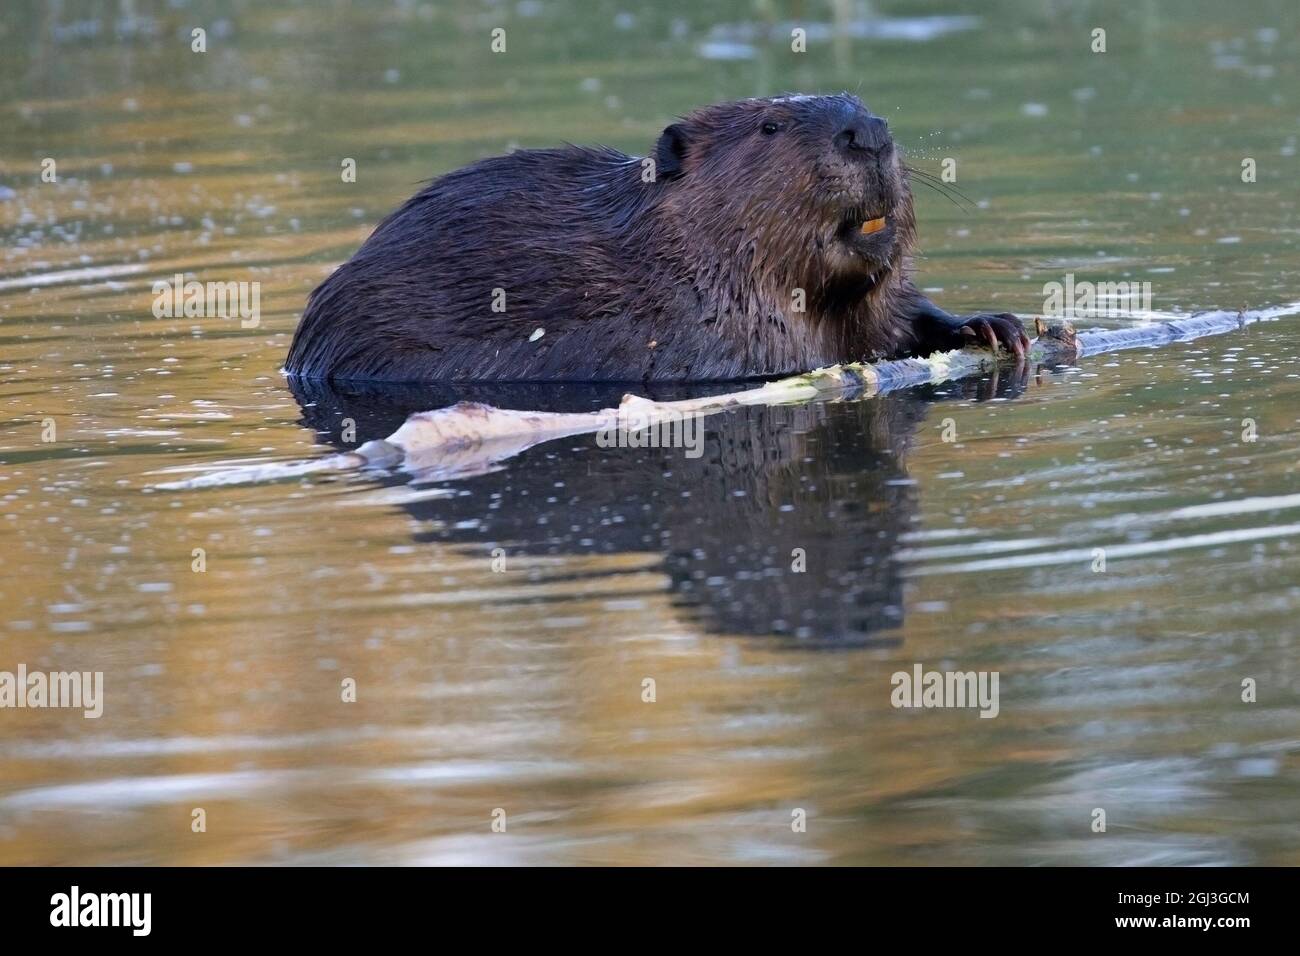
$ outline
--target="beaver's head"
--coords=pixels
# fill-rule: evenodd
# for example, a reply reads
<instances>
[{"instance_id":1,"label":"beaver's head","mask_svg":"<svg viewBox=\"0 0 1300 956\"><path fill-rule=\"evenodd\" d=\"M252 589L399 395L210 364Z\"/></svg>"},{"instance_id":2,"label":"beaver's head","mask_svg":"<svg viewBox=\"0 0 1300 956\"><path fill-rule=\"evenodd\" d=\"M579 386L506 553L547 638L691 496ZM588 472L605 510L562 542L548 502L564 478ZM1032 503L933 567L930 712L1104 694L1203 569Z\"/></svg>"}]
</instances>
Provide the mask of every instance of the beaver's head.
<instances>
[{"instance_id":1,"label":"beaver's head","mask_svg":"<svg viewBox=\"0 0 1300 956\"><path fill-rule=\"evenodd\" d=\"M750 259L745 265L785 285L804 286L813 294L836 287L876 286L911 249L915 227L910 186L886 124L853 95L787 96L725 103L701 108L664 130L655 149L656 174L662 185L661 202L697 236L725 253Z\"/></svg>"}]
</instances>

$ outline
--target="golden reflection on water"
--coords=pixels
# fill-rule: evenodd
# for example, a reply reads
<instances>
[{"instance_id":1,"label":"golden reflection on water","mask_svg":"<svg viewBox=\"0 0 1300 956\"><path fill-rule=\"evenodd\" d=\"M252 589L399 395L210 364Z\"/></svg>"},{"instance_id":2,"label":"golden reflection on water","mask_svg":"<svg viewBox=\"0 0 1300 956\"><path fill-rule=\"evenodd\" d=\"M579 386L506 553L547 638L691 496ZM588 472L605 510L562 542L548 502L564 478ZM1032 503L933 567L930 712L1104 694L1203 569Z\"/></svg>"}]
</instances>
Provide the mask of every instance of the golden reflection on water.
<instances>
[{"instance_id":1,"label":"golden reflection on water","mask_svg":"<svg viewBox=\"0 0 1300 956\"><path fill-rule=\"evenodd\" d=\"M1112 279L1130 269L1157 282L1157 308L1271 303L1296 298L1294 28L1272 46L1250 39L1258 25L1206 4L1194 19L1142 21L1143 61L1116 49L1111 73L1065 59L1033 4L1007 4L962 38L851 48L849 65L709 62L691 52L711 23L687 4L642 13L648 34L593 21L591 45L521 52L499 71L478 61L478 7L409 15L368 4L318 17L281 4L230 4L235 40L192 75L161 42L53 44L48 21L6 27L0 179L15 195L0 202L0 589L0 668L103 670L109 702L100 721L54 710L0 711L0 861L7 864L312 862L635 863L1298 863L1294 646L1300 567L1294 538L1250 538L1250 531L1297 520L1290 509L1182 519L1183 506L1296 495L1300 340L1294 321L1158 352L1104 356L999 396L967 390L786 412L741 412L713 425L707 472L674 460L630 466L578 439L537 447L494 475L411 491L393 479L361 474L191 493L153 490L172 468L320 455L322 444L278 372L305 295L419 180L516 142L603 141L639 151L674 113L700 101L778 89L858 86L924 162L959 149L964 190L986 207L969 216L923 194L921 283L952 308L1036 309L1042 283L1071 270ZM781 587L747 579L795 547L821 548L837 590L901 609L903 620L843 647L811 647L751 630L792 607ZM1000 671L1001 715L892 709L889 676L914 664ZM151 284L177 273L261 282L262 324L153 317ZM1241 530L1242 542L1115 561L1105 575L1065 564L964 572L965 560L1184 537ZM1206 68L1208 43L1240 35L1273 81ZM1266 159L1253 193L1228 188L1245 139ZM732 563L691 584L691 548ZM803 601L818 623L837 620L834 593ZM1020 112L1029 88L1050 106L1049 123ZM60 184L38 182L42 156L59 157ZM174 30L184 25L163 5L136 4ZM1240 703L1240 680L1259 679L1259 704ZM358 183L338 179L343 156L358 157ZM1109 832L1088 830L1096 806L1108 808ZM537 34L567 36L563 9ZM190 832L193 808L207 811L207 833ZM490 832L493 809L507 811L507 833ZM507 571L492 571L491 548L506 549ZM1242 419L1256 421L1259 442L1242 441ZM796 807L808 812L807 833L790 829ZM343 679L356 679L357 702L341 701ZM1017 71L988 74L1014 51ZM961 441L939 437L949 416ZM47 417L60 439L39 441ZM672 41L671 15L690 29ZM682 68L664 77L666 50Z\"/></svg>"}]
</instances>

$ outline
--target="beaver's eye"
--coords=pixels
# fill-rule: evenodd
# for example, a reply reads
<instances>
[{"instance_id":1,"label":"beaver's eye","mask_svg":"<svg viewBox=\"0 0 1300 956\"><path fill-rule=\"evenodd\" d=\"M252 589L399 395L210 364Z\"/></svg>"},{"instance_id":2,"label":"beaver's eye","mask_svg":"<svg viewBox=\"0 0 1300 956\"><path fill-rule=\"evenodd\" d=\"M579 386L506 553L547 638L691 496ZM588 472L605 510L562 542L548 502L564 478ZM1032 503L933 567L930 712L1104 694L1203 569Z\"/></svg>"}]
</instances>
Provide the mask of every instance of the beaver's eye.
<instances>
[{"instance_id":1,"label":"beaver's eye","mask_svg":"<svg viewBox=\"0 0 1300 956\"><path fill-rule=\"evenodd\" d=\"M761 128L761 132L765 135L773 135L777 133L780 128L779 124L772 122L765 122Z\"/></svg>"}]
</instances>

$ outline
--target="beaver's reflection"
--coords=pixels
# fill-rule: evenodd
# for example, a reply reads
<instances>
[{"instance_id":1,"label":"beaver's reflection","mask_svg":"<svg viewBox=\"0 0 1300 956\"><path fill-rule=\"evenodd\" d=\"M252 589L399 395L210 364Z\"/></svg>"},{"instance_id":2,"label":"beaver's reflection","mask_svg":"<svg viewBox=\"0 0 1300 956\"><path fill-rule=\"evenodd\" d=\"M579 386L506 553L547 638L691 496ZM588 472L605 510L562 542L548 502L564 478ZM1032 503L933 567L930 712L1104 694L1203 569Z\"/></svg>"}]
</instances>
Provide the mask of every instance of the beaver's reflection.
<instances>
[{"instance_id":1,"label":"beaver's reflection","mask_svg":"<svg viewBox=\"0 0 1300 956\"><path fill-rule=\"evenodd\" d=\"M537 445L502 465L501 470L456 482L470 494L416 501L401 506L430 529L416 537L532 555L649 552L661 554L674 602L705 629L715 633L784 636L801 644L845 647L890 640L903 615L902 577L893 556L900 536L917 522L917 493L904 465L907 450L931 403L944 395L913 390L859 401L736 409L706 418L703 454L690 459L681 448L601 448L592 434ZM389 435L410 413L464 399L517 408L587 410L618 403L618 390L583 388L429 388L401 391L294 383L306 423L338 448L344 419L356 422L356 443ZM986 381L976 386L984 397L1006 390ZM949 391L971 393L969 384ZM665 391L657 399L682 397Z\"/></svg>"}]
</instances>

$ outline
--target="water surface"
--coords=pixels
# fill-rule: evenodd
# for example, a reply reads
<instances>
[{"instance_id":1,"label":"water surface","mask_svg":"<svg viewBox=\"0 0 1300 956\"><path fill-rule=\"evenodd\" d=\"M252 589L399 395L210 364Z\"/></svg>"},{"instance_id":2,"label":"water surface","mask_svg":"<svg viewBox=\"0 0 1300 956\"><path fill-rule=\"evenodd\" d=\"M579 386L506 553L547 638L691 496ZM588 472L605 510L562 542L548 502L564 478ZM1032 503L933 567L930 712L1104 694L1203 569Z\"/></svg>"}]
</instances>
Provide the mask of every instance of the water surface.
<instances>
[{"instance_id":1,"label":"water surface","mask_svg":"<svg viewBox=\"0 0 1300 956\"><path fill-rule=\"evenodd\" d=\"M5 7L0 62L0 669L103 670L108 698L100 720L54 710L0 710L0 863L451 863L1292 864L1300 862L1296 619L1300 602L1300 319L1281 319L1229 336L1087 359L1076 368L957 383L866 400L741 410L709 418L703 450L599 448L589 435L539 445L489 473L441 483L359 472L201 491L157 491L177 469L315 457L342 443L345 418L365 441L460 393L292 390L279 371L306 294L421 180L510 147L599 141L641 154L673 116L701 102L790 90L859 92L923 169L954 157L969 211L922 190L919 284L949 309L1038 312L1050 280L1151 281L1156 311L1266 305L1300 299L1298 18L1294 3L990 3L973 12L942 3L804 4L809 52L790 54L784 17L753 3L296 4L291 2L48 4L18 0ZM890 675L915 666L1000 673L1000 714L892 708ZM174 275L261 283L261 322L152 316L151 284ZM487 396L515 407L596 408L611 395L575 388ZM189 52L193 25L208 29L208 52ZM1088 50L1096 25L1109 27L1106 54ZM507 53L488 51L494 26L507 28ZM57 183L40 181L44 158L56 160ZM1092 833L1093 809L1106 809L1107 833ZM193 809L206 810L207 833L191 832Z\"/></svg>"}]
</instances>

